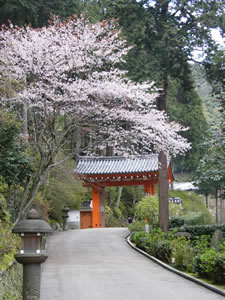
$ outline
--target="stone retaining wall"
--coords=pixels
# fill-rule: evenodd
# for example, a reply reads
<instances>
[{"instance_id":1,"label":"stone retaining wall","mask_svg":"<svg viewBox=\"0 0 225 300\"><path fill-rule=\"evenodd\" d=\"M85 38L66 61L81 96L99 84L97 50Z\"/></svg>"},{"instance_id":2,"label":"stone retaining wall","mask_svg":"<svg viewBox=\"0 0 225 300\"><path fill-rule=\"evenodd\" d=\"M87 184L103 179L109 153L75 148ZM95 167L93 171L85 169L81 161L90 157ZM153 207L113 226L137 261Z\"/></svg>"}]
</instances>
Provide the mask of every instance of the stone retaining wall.
<instances>
[{"instance_id":1,"label":"stone retaining wall","mask_svg":"<svg viewBox=\"0 0 225 300\"><path fill-rule=\"evenodd\" d=\"M0 299L3 300L21 300L22 298L22 279L23 267L15 261L10 264L8 268L0 272Z\"/></svg>"}]
</instances>

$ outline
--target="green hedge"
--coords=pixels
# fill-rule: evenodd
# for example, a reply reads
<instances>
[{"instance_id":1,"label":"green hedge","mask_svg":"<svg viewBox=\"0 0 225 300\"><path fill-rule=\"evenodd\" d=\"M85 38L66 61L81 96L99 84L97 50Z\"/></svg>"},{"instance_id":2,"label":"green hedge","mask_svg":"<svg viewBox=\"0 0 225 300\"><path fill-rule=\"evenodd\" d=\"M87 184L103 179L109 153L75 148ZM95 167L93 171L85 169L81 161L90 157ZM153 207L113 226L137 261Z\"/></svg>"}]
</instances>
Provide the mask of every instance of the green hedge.
<instances>
[{"instance_id":1,"label":"green hedge","mask_svg":"<svg viewBox=\"0 0 225 300\"><path fill-rule=\"evenodd\" d=\"M131 232L145 231L145 222L143 221L136 221L132 222L130 225L129 223L128 230Z\"/></svg>"},{"instance_id":2,"label":"green hedge","mask_svg":"<svg viewBox=\"0 0 225 300\"><path fill-rule=\"evenodd\" d=\"M223 232L224 238L225 236L225 224L216 224L212 225L198 225L194 226L184 225L184 227L185 231L189 233L193 236L197 236L208 235L212 236L215 231L217 230L221 230Z\"/></svg>"},{"instance_id":3,"label":"green hedge","mask_svg":"<svg viewBox=\"0 0 225 300\"><path fill-rule=\"evenodd\" d=\"M207 233L212 234L217 229L224 229L225 225L216 225L212 226L189 226L189 229L192 228L191 234L196 233L198 234L190 240L183 237L174 237L174 233L166 234L159 229L152 229L149 233L143 232L134 232L131 237L131 241L135 243L137 247L143 250L149 254L167 263L180 270L190 272L194 272L197 276L210 279L215 283L225 284L225 237L218 245L218 250L213 247L210 248L210 237L206 235L201 235Z\"/></svg>"},{"instance_id":4,"label":"green hedge","mask_svg":"<svg viewBox=\"0 0 225 300\"><path fill-rule=\"evenodd\" d=\"M187 215L171 218L170 223L170 228L181 227L179 226L188 225L192 225L190 226L199 225L204 225L204 214L201 212L189 212Z\"/></svg>"},{"instance_id":5,"label":"green hedge","mask_svg":"<svg viewBox=\"0 0 225 300\"><path fill-rule=\"evenodd\" d=\"M174 217L170 219L170 225L169 223L170 228L176 228L180 227L184 225L184 218L180 216L181 217Z\"/></svg>"}]
</instances>

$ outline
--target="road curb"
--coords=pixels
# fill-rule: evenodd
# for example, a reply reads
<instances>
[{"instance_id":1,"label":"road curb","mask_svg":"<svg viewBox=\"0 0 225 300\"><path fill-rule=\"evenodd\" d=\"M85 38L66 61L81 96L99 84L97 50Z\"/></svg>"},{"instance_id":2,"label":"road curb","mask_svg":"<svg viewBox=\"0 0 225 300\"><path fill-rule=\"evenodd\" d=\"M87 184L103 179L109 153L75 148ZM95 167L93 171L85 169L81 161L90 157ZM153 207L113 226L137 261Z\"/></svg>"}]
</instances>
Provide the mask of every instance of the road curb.
<instances>
[{"instance_id":1,"label":"road curb","mask_svg":"<svg viewBox=\"0 0 225 300\"><path fill-rule=\"evenodd\" d=\"M135 250L145 256L163 267L168 270L180 276L204 287L225 297L225 293L224 291L213 286L209 284L205 283L198 279L184 273L164 263L158 259L148 254L142 250L136 247L130 240L130 235L129 235L125 238L127 242L134 250Z\"/></svg>"}]
</instances>

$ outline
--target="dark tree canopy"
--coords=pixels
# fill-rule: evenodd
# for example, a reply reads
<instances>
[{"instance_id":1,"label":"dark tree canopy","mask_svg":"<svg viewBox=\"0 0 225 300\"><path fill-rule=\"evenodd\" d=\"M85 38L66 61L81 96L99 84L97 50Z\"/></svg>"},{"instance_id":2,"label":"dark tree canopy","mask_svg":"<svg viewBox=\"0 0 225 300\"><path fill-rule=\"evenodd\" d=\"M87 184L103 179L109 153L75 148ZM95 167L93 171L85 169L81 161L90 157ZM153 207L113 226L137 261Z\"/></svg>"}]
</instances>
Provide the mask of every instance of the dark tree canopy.
<instances>
[{"instance_id":1,"label":"dark tree canopy","mask_svg":"<svg viewBox=\"0 0 225 300\"><path fill-rule=\"evenodd\" d=\"M14 24L19 26L23 26L25 24L30 24L34 27L41 27L47 25L51 14L54 14L64 18L76 13L77 15L81 10L81 1L77 0L66 0L62 1L56 0L40 0L36 1L32 0L8 0L2 2L0 12L0 24L8 24L8 19Z\"/></svg>"},{"instance_id":2,"label":"dark tree canopy","mask_svg":"<svg viewBox=\"0 0 225 300\"><path fill-rule=\"evenodd\" d=\"M20 184L27 178L31 175L32 171L32 163L31 158L27 154L25 150L25 145L21 143L21 141L19 138L20 128L15 120L11 114L7 114L1 111L0 114L0 175L8 185L16 184Z\"/></svg>"}]
</instances>

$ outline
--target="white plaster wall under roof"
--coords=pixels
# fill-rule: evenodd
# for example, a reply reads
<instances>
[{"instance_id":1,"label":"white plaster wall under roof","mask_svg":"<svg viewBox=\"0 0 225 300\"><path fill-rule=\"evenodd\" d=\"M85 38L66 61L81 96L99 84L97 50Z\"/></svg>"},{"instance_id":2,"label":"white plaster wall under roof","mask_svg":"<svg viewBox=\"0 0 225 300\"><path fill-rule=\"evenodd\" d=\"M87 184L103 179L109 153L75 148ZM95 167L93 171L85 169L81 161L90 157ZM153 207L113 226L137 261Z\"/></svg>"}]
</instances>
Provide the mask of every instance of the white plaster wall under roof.
<instances>
[{"instance_id":1,"label":"white plaster wall under roof","mask_svg":"<svg viewBox=\"0 0 225 300\"><path fill-rule=\"evenodd\" d=\"M80 229L80 211L78 210L71 210L67 213L69 214L68 223L68 228L71 229Z\"/></svg>"}]
</instances>

